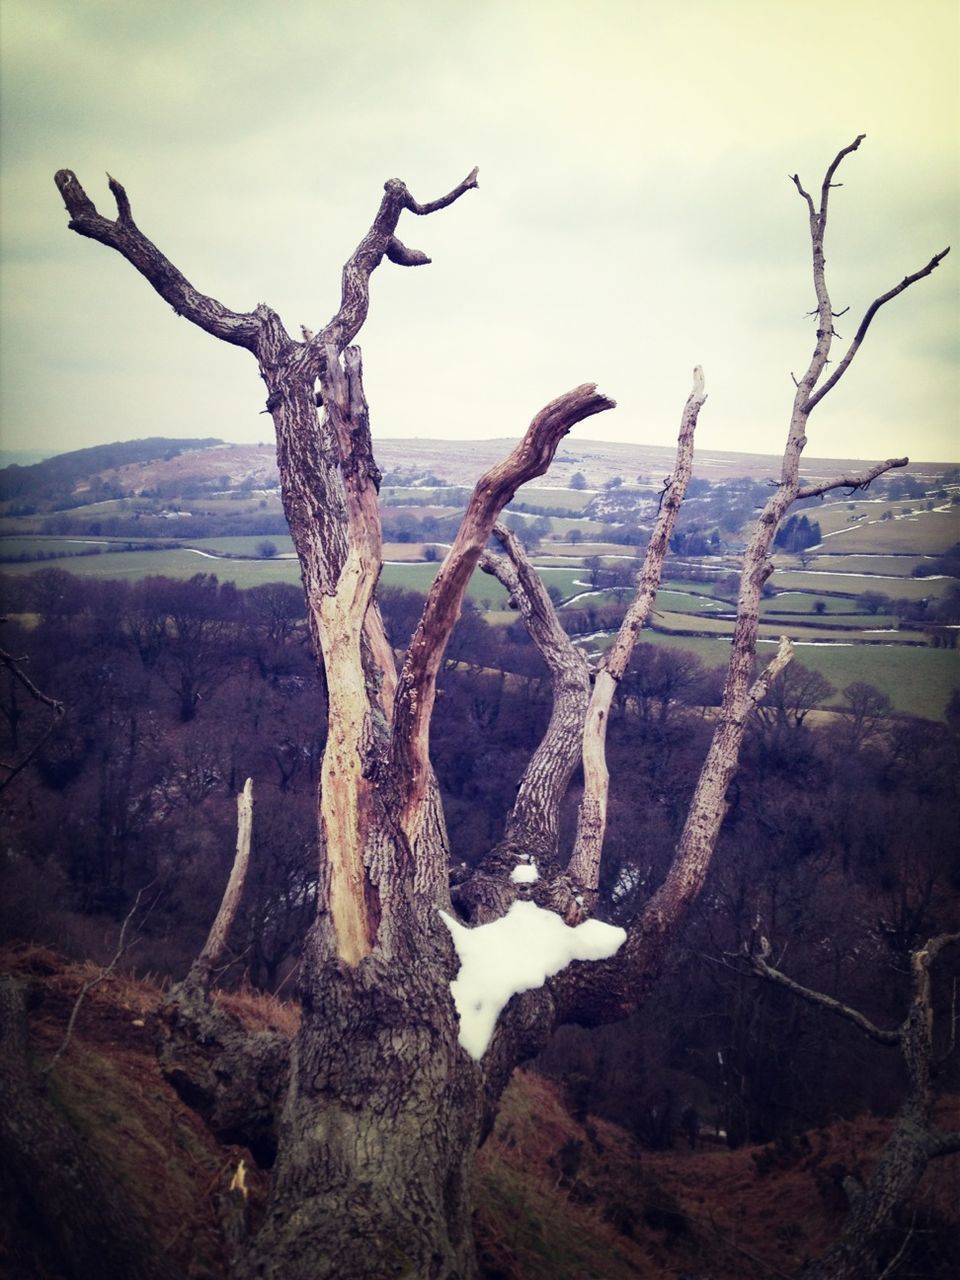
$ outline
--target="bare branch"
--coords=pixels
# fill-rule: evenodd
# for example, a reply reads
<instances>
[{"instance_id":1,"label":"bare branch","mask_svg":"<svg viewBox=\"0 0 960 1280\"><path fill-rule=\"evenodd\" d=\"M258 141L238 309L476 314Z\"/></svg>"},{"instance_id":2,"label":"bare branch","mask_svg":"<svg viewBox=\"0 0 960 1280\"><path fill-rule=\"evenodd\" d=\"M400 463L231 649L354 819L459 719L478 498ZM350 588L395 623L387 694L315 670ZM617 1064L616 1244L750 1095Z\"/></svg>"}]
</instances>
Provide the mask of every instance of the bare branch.
<instances>
[{"instance_id":1,"label":"bare branch","mask_svg":"<svg viewBox=\"0 0 960 1280\"><path fill-rule=\"evenodd\" d=\"M770 686L783 669L787 666L794 656L793 646L788 637L782 636L779 641L777 652L760 674L749 690L747 697L755 706L759 706L768 693Z\"/></svg>"},{"instance_id":2,"label":"bare branch","mask_svg":"<svg viewBox=\"0 0 960 1280\"><path fill-rule=\"evenodd\" d=\"M844 473L829 480L800 488L796 493L795 500L818 496L833 489L846 487L852 491L865 488L875 479L888 471L906 466L910 462L908 457L885 460L864 472L852 473Z\"/></svg>"},{"instance_id":3,"label":"bare branch","mask_svg":"<svg viewBox=\"0 0 960 1280\"><path fill-rule=\"evenodd\" d=\"M477 483L452 546L430 590L421 620L411 641L398 684L393 723L392 765L409 784L402 824L410 842L419 825L419 814L429 774L428 747L429 722L435 700L436 678L447 641L460 613L463 595L498 516L522 484L546 471L561 440L578 421L614 407L616 403L598 392L594 384L584 384L547 405L533 420L524 437L507 458L487 472Z\"/></svg>"},{"instance_id":4,"label":"bare branch","mask_svg":"<svg viewBox=\"0 0 960 1280\"><path fill-rule=\"evenodd\" d=\"M197 976L204 987L209 986L212 971L221 963L242 896L249 864L252 835L253 809L253 778L248 778L243 789L237 796L237 838L235 859L220 906L203 948L194 966Z\"/></svg>"},{"instance_id":5,"label":"bare branch","mask_svg":"<svg viewBox=\"0 0 960 1280\"><path fill-rule=\"evenodd\" d=\"M626 670L640 634L656 598L664 559L692 469L694 434L700 409L705 399L703 370L697 365L693 374L693 387L684 407L678 439L676 463L650 540L634 598L624 618L615 641L606 654L596 678L586 716L583 743L584 790L579 810L577 834L568 869L572 880L583 889L593 893L597 889L605 830L609 779L605 750L606 730L614 692Z\"/></svg>"},{"instance_id":6,"label":"bare branch","mask_svg":"<svg viewBox=\"0 0 960 1280\"><path fill-rule=\"evenodd\" d=\"M581 754L583 721L590 690L590 673L585 656L564 631L546 588L515 535L500 523L492 531L507 553L508 560L485 551L480 568L497 576L518 607L532 640L551 674L553 693L552 714L543 738L524 771L505 829L504 843L523 847L523 852L541 859L541 873L549 873L548 862L556 856L560 806Z\"/></svg>"},{"instance_id":7,"label":"bare branch","mask_svg":"<svg viewBox=\"0 0 960 1280\"><path fill-rule=\"evenodd\" d=\"M58 716L63 716L65 709L64 704L60 701L42 693L25 674L19 664L19 660L15 658L4 650L0 648L0 663L8 669L18 682L24 686L33 698L50 708Z\"/></svg>"},{"instance_id":8,"label":"bare branch","mask_svg":"<svg viewBox=\"0 0 960 1280\"><path fill-rule=\"evenodd\" d=\"M928 1149L929 1158L933 1159L942 1157L960 1152L960 1132L949 1133L932 1135Z\"/></svg>"},{"instance_id":9,"label":"bare branch","mask_svg":"<svg viewBox=\"0 0 960 1280\"><path fill-rule=\"evenodd\" d=\"M155 879L139 890L131 907L122 924L114 954L110 961L93 977L83 983L72 1008L65 1033L60 1045L51 1059L44 1068L43 1074L47 1075L52 1071L69 1046L82 1003L89 992L111 975L130 946L135 939L127 940L128 930L139 909L143 895L155 885ZM155 902L148 910L148 914Z\"/></svg>"},{"instance_id":10,"label":"bare branch","mask_svg":"<svg viewBox=\"0 0 960 1280\"><path fill-rule=\"evenodd\" d=\"M928 276L935 270L950 251L949 246L929 260L926 266L906 277L896 286L876 299L871 304L860 323L854 338L836 369L825 383L805 401L804 412L809 413L839 381L849 367L860 347L874 317L881 307L918 281Z\"/></svg>"},{"instance_id":11,"label":"bare branch","mask_svg":"<svg viewBox=\"0 0 960 1280\"><path fill-rule=\"evenodd\" d=\"M38 689L20 667L18 660L0 648L0 665L5 666L16 680L26 689L33 699L50 708L53 713L52 717L45 731L23 758L15 763L0 762L0 768L8 771L7 775L0 783L0 792L9 786L14 780L37 756L56 729L65 712L65 707L63 703L46 695Z\"/></svg>"},{"instance_id":12,"label":"bare branch","mask_svg":"<svg viewBox=\"0 0 960 1280\"><path fill-rule=\"evenodd\" d=\"M846 156L856 151L866 136L865 134L859 134L853 142L840 150L828 168L824 177L821 190L820 218L825 221L826 215L829 190L834 186L843 185L833 183L832 179L840 164Z\"/></svg>"},{"instance_id":13,"label":"bare branch","mask_svg":"<svg viewBox=\"0 0 960 1280\"><path fill-rule=\"evenodd\" d=\"M116 250L132 264L175 311L214 337L256 351L266 308L254 313L238 313L230 310L215 299L199 292L136 226L132 217L129 200L123 187L113 178L108 179L118 207L118 220L112 221L100 215L74 174L68 170L59 170L54 178L70 217L70 229Z\"/></svg>"},{"instance_id":14,"label":"bare branch","mask_svg":"<svg viewBox=\"0 0 960 1280\"><path fill-rule=\"evenodd\" d=\"M477 168L447 195L425 204L416 202L403 182L397 179L388 180L384 185L384 195L372 226L343 267L340 304L334 316L305 348L300 358L304 373L317 377L326 358L325 349L331 343L339 353L354 340L366 318L369 306L369 278L385 256L392 262L406 266L426 265L431 261L426 254L403 245L394 235L400 216L405 209L419 215L426 215L448 206L477 185Z\"/></svg>"},{"instance_id":15,"label":"bare branch","mask_svg":"<svg viewBox=\"0 0 960 1280\"><path fill-rule=\"evenodd\" d=\"M825 1008L851 1022L877 1042L886 1045L899 1045L903 1036L901 1030L888 1030L879 1028L858 1011L825 994L803 986L768 964L769 944L761 947L761 953L748 957L755 973L786 988L809 1003Z\"/></svg>"},{"instance_id":16,"label":"bare branch","mask_svg":"<svg viewBox=\"0 0 960 1280\"><path fill-rule=\"evenodd\" d=\"M448 194L433 201L423 204L414 201L412 196L407 191L407 198L404 207L418 215L428 215L451 204L468 190L477 188L478 167L474 167L464 180Z\"/></svg>"}]
</instances>

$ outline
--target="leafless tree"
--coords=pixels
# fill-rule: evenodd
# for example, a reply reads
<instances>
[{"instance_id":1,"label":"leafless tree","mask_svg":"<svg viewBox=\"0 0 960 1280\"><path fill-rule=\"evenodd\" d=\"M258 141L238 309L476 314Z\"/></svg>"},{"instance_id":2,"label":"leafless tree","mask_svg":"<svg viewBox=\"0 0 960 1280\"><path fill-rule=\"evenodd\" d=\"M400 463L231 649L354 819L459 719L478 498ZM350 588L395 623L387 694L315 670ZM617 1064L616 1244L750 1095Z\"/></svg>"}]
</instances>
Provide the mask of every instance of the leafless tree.
<instances>
[{"instance_id":1,"label":"leafless tree","mask_svg":"<svg viewBox=\"0 0 960 1280\"><path fill-rule=\"evenodd\" d=\"M810 414L848 370L879 307L937 267L943 253L872 303L843 359L827 370L835 335L822 255L828 203L838 166L860 140L840 151L826 172L818 205L794 178L809 211L817 324L813 354L796 387L780 480L760 516L745 554L732 653L715 732L671 866L611 960L572 963L537 988L512 997L479 1061L463 1050L450 985L458 964L440 909L477 928L498 918L518 899L527 899L575 926L597 909L608 790L605 738L611 703L655 598L663 559L690 472L694 430L705 393L699 369L682 415L676 466L663 492L658 519L624 624L592 679L516 539L496 523L519 486L546 471L562 438L577 422L615 406L591 384L577 386L538 412L517 447L478 481L399 671L376 603L381 553L378 484L356 338L367 316L370 276L384 261L414 267L430 260L397 238L402 215L426 216L452 205L477 185L475 170L442 198L420 204L401 181L389 180L372 225L344 266L340 302L329 323L294 340L269 305L238 313L198 291L137 227L124 187L110 178L118 216L103 217L69 170L55 175L74 231L122 253L176 312L215 337L249 350L258 362L275 428L284 507L300 562L310 629L328 689L330 723L317 798L321 858L317 916L300 967L301 1030L281 1070L275 1043L256 1058L256 1109L279 1113L270 1205L244 1265L261 1277L472 1276L476 1271L470 1221L470 1167L514 1066L540 1049L559 1022L618 1019L645 997L707 874L748 719L791 654L787 641L759 677L755 671L759 604L776 527L797 498L869 481L906 458L804 488L798 475ZM466 586L494 532L504 552L487 564L508 586L553 677L554 710L544 738L524 773L501 840L451 894L444 820L429 757L429 728L445 646L460 613ZM196 1067L205 1007L195 985L175 992L169 1004L168 1069L185 1080ZM239 1037L219 1038L217 1072L207 1071L208 1091L232 1090L235 1137L253 1054ZM558 808L581 758L586 781L575 843L569 856L558 847ZM516 883L518 861L536 860L538 881Z\"/></svg>"}]
</instances>

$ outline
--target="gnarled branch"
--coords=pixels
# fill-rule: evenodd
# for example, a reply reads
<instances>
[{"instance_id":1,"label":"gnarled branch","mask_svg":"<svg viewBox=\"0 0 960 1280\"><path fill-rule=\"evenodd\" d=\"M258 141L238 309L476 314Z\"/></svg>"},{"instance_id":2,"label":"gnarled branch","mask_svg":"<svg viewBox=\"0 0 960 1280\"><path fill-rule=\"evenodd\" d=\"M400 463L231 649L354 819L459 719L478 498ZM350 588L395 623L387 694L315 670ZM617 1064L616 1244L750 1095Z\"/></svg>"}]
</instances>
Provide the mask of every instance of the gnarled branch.
<instances>
[{"instance_id":1,"label":"gnarled branch","mask_svg":"<svg viewBox=\"0 0 960 1280\"><path fill-rule=\"evenodd\" d=\"M118 217L114 222L99 213L72 171L60 169L54 178L70 217L69 229L116 250L132 264L175 311L205 331L225 341L256 351L266 307L251 313L234 312L215 299L199 292L139 229L133 221L129 200L122 185L111 177L108 183L117 203Z\"/></svg>"},{"instance_id":2,"label":"gnarled branch","mask_svg":"<svg viewBox=\"0 0 960 1280\"><path fill-rule=\"evenodd\" d=\"M477 187L477 167L466 178L446 195L424 204L417 203L402 180L390 179L384 185L384 195L372 225L343 267L340 304L334 316L306 345L300 358L301 367L307 375L318 376L327 357L326 349L331 343L338 352L353 341L366 319L369 306L369 278L385 256L397 265L414 266L429 264L431 259L419 250L411 250L396 237L395 232L401 213L406 210L418 215L427 215L450 205L467 191Z\"/></svg>"},{"instance_id":3,"label":"gnarled branch","mask_svg":"<svg viewBox=\"0 0 960 1280\"><path fill-rule=\"evenodd\" d=\"M407 782L408 789L401 823L411 848L419 825L419 816L429 772L428 745L429 722L435 700L436 680L446 643L458 618L465 589L501 511L513 497L520 486L546 471L561 440L577 422L614 407L616 402L597 392L595 384L583 384L547 405L532 421L523 439L506 458L478 480L452 546L430 590L422 616L410 644L399 679L394 710L391 765Z\"/></svg>"},{"instance_id":4,"label":"gnarled branch","mask_svg":"<svg viewBox=\"0 0 960 1280\"><path fill-rule=\"evenodd\" d=\"M799 488L795 496L795 501L820 495L837 488L850 488L851 491L867 487L872 481L888 471L906 466L910 458L902 457L881 462L863 472L847 472L828 480Z\"/></svg>"},{"instance_id":5,"label":"gnarled branch","mask_svg":"<svg viewBox=\"0 0 960 1280\"><path fill-rule=\"evenodd\" d=\"M585 656L563 629L546 588L515 534L499 523L492 532L506 552L506 558L485 552L479 565L483 571L493 573L506 588L524 620L533 643L551 674L553 700L551 717L543 737L523 773L501 842L540 860L542 874L550 874L557 850L559 809L581 755L583 719L590 693L590 672Z\"/></svg>"},{"instance_id":6,"label":"gnarled branch","mask_svg":"<svg viewBox=\"0 0 960 1280\"><path fill-rule=\"evenodd\" d=\"M769 944L765 938L761 940L760 951L749 956L750 965L756 974L787 989L807 1002L826 1009L852 1023L876 1042L886 1045L899 1045L901 1041L901 1029L891 1030L880 1028L858 1011L834 998L801 985L768 963Z\"/></svg>"}]
</instances>

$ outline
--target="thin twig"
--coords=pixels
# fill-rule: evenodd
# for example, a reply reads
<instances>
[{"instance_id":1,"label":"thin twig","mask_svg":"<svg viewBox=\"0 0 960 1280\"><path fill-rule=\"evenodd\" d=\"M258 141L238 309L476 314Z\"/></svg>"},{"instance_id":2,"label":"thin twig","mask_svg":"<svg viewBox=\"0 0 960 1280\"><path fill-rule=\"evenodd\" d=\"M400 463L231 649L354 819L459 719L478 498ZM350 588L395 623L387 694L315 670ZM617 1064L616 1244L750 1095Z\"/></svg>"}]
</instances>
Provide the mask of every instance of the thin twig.
<instances>
[{"instance_id":1,"label":"thin twig","mask_svg":"<svg viewBox=\"0 0 960 1280\"><path fill-rule=\"evenodd\" d=\"M88 992L112 974L123 955L138 938L135 937L128 942L126 937L129 926L139 908L143 894L157 883L155 879L139 889L132 906L122 924L115 953L109 963L94 977L86 981L82 986L76 998L62 1042L50 1061L43 1070L43 1076L50 1074L68 1047L82 1003ZM147 912L147 916L156 904L159 894Z\"/></svg>"}]
</instances>

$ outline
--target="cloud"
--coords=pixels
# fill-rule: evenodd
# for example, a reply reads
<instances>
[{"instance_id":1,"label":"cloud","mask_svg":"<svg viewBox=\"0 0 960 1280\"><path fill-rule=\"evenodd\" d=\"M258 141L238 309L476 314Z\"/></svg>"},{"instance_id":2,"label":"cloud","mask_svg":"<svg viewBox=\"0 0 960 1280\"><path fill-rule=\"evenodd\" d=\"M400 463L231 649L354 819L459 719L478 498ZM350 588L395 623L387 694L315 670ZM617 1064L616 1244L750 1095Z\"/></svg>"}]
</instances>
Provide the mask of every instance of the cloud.
<instances>
[{"instance_id":1,"label":"cloud","mask_svg":"<svg viewBox=\"0 0 960 1280\"><path fill-rule=\"evenodd\" d=\"M37 442L69 448L127 434L133 416L147 433L262 438L262 389L252 362L178 321L123 261L68 234L52 171L72 167L104 212L111 211L104 170L125 182L139 224L197 285L238 310L269 300L290 327L321 325L336 306L341 265L372 219L384 179L400 175L423 200L449 189L477 162L481 189L431 219L405 218L400 234L434 258L430 268L378 271L364 344L368 388L380 434L504 435L520 429L541 403L580 381L597 379L622 407L582 432L662 444L672 439L693 363L704 362L712 395L701 424L710 448L777 449L789 408L790 374L808 355L811 292L804 208L787 176L798 170L811 190L836 149L864 130L868 141L844 166L842 190L833 193L828 260L836 297L856 310L948 242L957 217L956 15L951 4L932 0L910 12L886 0L781 4L598 0L589 6L559 0L455 6L440 0L336 6L291 0L282 5L6 0L3 54L3 438L8 447ZM951 261L894 306L831 406L825 453L895 453L909 414L912 446L931 456L957 456L955 264Z\"/></svg>"}]
</instances>

